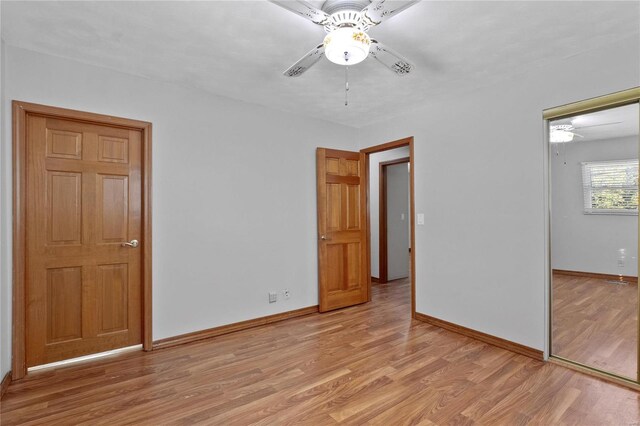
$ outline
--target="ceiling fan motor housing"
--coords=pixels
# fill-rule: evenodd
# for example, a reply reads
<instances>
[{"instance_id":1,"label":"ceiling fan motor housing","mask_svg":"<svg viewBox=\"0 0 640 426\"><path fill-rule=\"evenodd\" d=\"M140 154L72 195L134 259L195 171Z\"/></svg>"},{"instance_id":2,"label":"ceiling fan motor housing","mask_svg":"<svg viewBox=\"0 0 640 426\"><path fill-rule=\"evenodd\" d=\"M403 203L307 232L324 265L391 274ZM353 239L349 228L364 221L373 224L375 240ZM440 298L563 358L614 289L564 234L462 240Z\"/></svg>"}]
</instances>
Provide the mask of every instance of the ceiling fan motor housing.
<instances>
[{"instance_id":1,"label":"ceiling fan motor housing","mask_svg":"<svg viewBox=\"0 0 640 426\"><path fill-rule=\"evenodd\" d=\"M326 0L323 4L321 10L330 15L331 15L337 12L346 10L359 11L370 5L371 1L369 0Z\"/></svg>"},{"instance_id":2,"label":"ceiling fan motor housing","mask_svg":"<svg viewBox=\"0 0 640 426\"><path fill-rule=\"evenodd\" d=\"M323 11L330 15L330 22L325 26L325 30L328 34L338 28L350 27L354 27L363 31L367 31L371 26L365 22L360 12L371 3L369 0L327 0L324 4L322 8Z\"/></svg>"}]
</instances>

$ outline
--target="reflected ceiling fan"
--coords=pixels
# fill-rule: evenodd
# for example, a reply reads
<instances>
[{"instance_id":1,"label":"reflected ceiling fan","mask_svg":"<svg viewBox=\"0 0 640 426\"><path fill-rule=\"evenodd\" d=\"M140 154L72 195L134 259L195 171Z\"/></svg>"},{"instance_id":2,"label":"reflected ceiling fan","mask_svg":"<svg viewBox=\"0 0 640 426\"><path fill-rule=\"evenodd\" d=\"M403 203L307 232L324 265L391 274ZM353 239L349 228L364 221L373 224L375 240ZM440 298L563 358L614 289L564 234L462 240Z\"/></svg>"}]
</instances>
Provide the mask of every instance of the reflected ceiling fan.
<instances>
[{"instance_id":1,"label":"reflected ceiling fan","mask_svg":"<svg viewBox=\"0 0 640 426\"><path fill-rule=\"evenodd\" d=\"M593 125L581 126L574 127L572 123L570 124L566 124L550 125L550 143L563 143L572 142L576 136L584 139L584 136L573 131L576 130L591 128L619 124L623 121L616 121L618 122L613 122L597 124Z\"/></svg>"},{"instance_id":2,"label":"reflected ceiling fan","mask_svg":"<svg viewBox=\"0 0 640 426\"><path fill-rule=\"evenodd\" d=\"M575 135L581 138L585 137L572 131L576 129L570 124L561 124L557 125L550 125L550 143L560 143L573 142Z\"/></svg>"},{"instance_id":3,"label":"reflected ceiling fan","mask_svg":"<svg viewBox=\"0 0 640 426\"><path fill-rule=\"evenodd\" d=\"M401 56L378 41L369 37L367 31L372 27L378 25L418 2L419 0L406 1L370 0L326 0L322 6L321 11L306 1L270 0L271 2L299 15L318 25L323 26L327 34L324 39L323 43L318 45L285 71L284 75L290 77L298 77L325 56L333 63L346 66L354 65L361 62L369 56L377 60L398 75L406 75L413 71L414 65Z\"/></svg>"}]
</instances>

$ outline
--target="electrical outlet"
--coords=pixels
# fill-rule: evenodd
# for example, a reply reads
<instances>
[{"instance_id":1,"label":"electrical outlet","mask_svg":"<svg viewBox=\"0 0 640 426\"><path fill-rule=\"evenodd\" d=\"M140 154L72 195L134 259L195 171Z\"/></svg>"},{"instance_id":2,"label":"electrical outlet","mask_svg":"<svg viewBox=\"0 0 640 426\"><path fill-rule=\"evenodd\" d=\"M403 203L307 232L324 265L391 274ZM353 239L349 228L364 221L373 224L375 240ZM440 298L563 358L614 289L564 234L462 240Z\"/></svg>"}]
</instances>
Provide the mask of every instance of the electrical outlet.
<instances>
[{"instance_id":1,"label":"electrical outlet","mask_svg":"<svg viewBox=\"0 0 640 426\"><path fill-rule=\"evenodd\" d=\"M269 303L273 303L277 302L277 293L275 292L269 292Z\"/></svg>"},{"instance_id":2,"label":"electrical outlet","mask_svg":"<svg viewBox=\"0 0 640 426\"><path fill-rule=\"evenodd\" d=\"M625 266L625 262L624 259L619 259L617 263L618 265L618 267L622 268Z\"/></svg>"},{"instance_id":3,"label":"electrical outlet","mask_svg":"<svg viewBox=\"0 0 640 426\"><path fill-rule=\"evenodd\" d=\"M290 291L288 289L284 289L282 293L283 293L284 300L285 299L289 299L290 297Z\"/></svg>"}]
</instances>

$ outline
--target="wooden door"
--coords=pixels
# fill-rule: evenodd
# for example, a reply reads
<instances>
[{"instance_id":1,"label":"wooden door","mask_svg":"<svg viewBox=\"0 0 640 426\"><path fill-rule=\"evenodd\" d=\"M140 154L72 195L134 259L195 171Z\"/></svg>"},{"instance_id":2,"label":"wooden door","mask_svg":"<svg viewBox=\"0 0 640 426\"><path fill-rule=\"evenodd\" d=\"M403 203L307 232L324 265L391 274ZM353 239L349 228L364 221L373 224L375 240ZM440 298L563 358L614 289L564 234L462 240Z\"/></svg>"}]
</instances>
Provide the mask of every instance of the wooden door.
<instances>
[{"instance_id":1,"label":"wooden door","mask_svg":"<svg viewBox=\"0 0 640 426\"><path fill-rule=\"evenodd\" d=\"M142 131L28 114L26 121L26 367L33 366L142 343L142 302L141 255L142 235L141 224L142 184L141 179ZM122 245L132 240L139 240L138 247Z\"/></svg>"},{"instance_id":2,"label":"wooden door","mask_svg":"<svg viewBox=\"0 0 640 426\"><path fill-rule=\"evenodd\" d=\"M318 217L319 296L319 308L322 312L366 302L369 300L369 277L367 233L365 163L364 153L317 148Z\"/></svg>"}]
</instances>

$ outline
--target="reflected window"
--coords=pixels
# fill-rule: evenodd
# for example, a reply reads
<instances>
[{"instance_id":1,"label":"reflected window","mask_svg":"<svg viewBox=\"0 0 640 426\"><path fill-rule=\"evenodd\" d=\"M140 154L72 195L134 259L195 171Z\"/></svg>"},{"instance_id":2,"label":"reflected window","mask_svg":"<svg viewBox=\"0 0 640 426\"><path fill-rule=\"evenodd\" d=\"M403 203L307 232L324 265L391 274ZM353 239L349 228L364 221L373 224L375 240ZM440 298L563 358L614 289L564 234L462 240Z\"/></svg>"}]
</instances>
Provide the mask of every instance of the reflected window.
<instances>
[{"instance_id":1,"label":"reflected window","mask_svg":"<svg viewBox=\"0 0 640 426\"><path fill-rule=\"evenodd\" d=\"M638 160L633 158L628 160L588 162L582 162L582 171L584 202L584 214L638 214Z\"/></svg>"}]
</instances>

